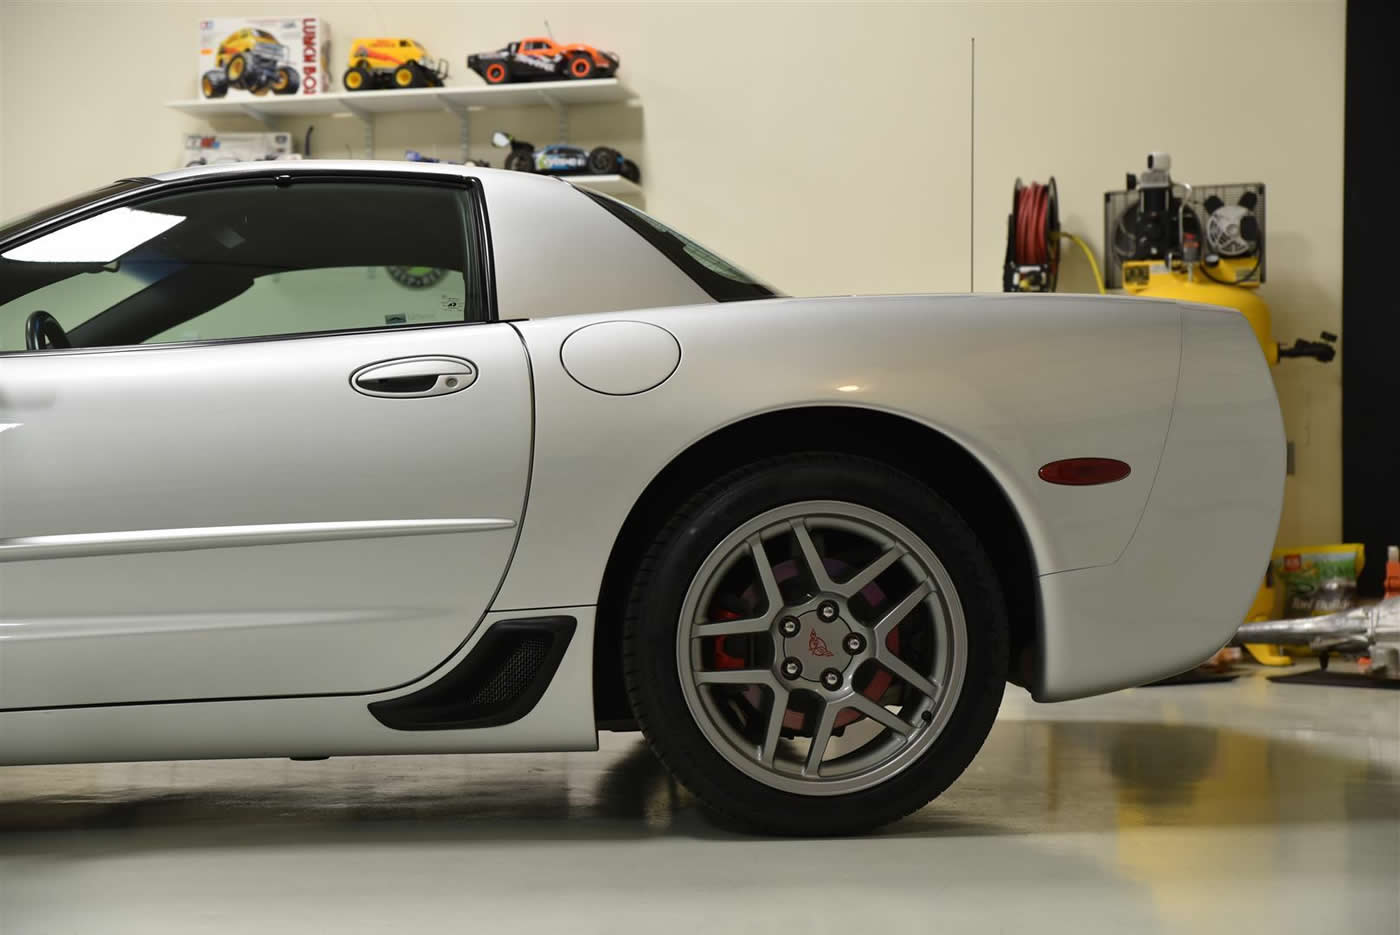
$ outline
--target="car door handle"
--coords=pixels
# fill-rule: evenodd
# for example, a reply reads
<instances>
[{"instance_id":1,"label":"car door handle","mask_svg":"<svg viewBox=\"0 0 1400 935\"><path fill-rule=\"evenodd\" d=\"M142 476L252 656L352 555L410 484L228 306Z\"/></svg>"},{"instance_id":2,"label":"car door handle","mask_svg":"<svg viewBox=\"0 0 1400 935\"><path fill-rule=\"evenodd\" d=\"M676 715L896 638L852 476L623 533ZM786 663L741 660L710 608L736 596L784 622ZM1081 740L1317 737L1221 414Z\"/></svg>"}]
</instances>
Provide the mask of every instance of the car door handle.
<instances>
[{"instance_id":1,"label":"car door handle","mask_svg":"<svg viewBox=\"0 0 1400 935\"><path fill-rule=\"evenodd\" d=\"M424 356L382 361L359 368L351 375L350 383L357 392L374 397L404 397L413 398L445 395L462 391L473 384L477 376L477 370L471 362L460 358L445 356Z\"/></svg>"}]
</instances>

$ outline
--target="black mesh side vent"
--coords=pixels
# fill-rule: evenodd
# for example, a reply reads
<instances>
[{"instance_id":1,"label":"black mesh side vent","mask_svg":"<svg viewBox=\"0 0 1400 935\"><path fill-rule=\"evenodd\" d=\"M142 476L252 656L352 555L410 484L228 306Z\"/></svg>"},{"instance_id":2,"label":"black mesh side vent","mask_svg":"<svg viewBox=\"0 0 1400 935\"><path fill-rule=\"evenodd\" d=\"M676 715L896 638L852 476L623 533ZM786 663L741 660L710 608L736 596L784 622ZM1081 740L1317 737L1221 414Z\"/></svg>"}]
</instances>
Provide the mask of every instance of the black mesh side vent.
<instances>
[{"instance_id":1,"label":"black mesh side vent","mask_svg":"<svg viewBox=\"0 0 1400 935\"><path fill-rule=\"evenodd\" d=\"M523 635L518 638L515 646L511 648L499 667L466 701L467 708L483 714L514 701L527 689L538 673L547 656L553 641L546 635Z\"/></svg>"},{"instance_id":2,"label":"black mesh side vent","mask_svg":"<svg viewBox=\"0 0 1400 935\"><path fill-rule=\"evenodd\" d=\"M411 694L369 705L369 710L383 725L402 730L460 729L498 726L524 717L543 696L566 651L577 623L572 617L547 617L504 621L493 624L461 662L439 680Z\"/></svg>"}]
</instances>

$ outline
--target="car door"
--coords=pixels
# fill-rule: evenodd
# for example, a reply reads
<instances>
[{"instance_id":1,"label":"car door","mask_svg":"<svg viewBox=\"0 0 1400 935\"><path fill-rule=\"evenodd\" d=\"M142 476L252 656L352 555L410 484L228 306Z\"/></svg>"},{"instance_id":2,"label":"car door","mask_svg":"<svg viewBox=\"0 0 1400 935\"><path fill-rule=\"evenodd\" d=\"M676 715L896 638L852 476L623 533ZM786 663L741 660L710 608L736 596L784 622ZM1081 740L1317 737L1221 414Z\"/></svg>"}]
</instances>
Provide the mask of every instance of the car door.
<instances>
[{"instance_id":1,"label":"car door","mask_svg":"<svg viewBox=\"0 0 1400 935\"><path fill-rule=\"evenodd\" d=\"M529 370L522 344L511 325L490 322L487 260L474 189L412 178L302 174L232 179L159 192L0 248L0 709L373 691L409 682L438 666L467 637L502 581L523 513L532 429ZM35 343L72 341L72 349L27 348L22 329L40 309L57 319Z\"/></svg>"}]
</instances>

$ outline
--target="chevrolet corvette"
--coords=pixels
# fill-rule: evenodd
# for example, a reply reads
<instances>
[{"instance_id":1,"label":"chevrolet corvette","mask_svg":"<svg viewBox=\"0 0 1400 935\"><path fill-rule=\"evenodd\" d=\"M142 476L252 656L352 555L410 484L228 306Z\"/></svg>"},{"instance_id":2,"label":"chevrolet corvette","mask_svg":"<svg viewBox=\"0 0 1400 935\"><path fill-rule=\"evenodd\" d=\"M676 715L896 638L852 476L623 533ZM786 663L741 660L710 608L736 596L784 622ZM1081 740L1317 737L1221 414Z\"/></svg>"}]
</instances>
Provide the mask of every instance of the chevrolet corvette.
<instances>
[{"instance_id":1,"label":"chevrolet corvette","mask_svg":"<svg viewBox=\"0 0 1400 935\"><path fill-rule=\"evenodd\" d=\"M596 749L599 730L640 730L667 768L716 813L758 830L804 835L858 833L921 808L960 776L991 729L1008 681L1049 703L1143 684L1188 669L1228 641L1251 600L1280 516L1285 446L1273 382L1247 322L1235 312L1167 301L1075 295L921 295L788 298L645 213L557 178L452 165L301 160L194 168L115 182L0 227L0 764Z\"/></svg>"}]
</instances>

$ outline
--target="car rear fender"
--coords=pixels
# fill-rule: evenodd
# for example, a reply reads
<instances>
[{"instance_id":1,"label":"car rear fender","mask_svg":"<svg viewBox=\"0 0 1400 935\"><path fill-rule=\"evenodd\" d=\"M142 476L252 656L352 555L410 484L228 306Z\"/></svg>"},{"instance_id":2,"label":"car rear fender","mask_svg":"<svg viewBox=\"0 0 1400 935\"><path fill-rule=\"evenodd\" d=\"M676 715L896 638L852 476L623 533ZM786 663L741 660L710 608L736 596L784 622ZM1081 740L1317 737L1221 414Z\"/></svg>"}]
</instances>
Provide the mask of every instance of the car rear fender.
<instances>
[{"instance_id":1,"label":"car rear fender","mask_svg":"<svg viewBox=\"0 0 1400 935\"><path fill-rule=\"evenodd\" d=\"M1076 296L892 296L776 300L545 319L517 323L533 362L536 387L536 456L531 495L517 554L497 602L498 609L595 601L611 544L643 489L675 458L718 429L765 412L808 406L858 406L902 416L938 430L973 454L998 483L1023 520L1038 570L1053 572L1115 563L1131 538L1151 489L1171 415L1180 351L1180 310L1173 302ZM565 370L560 355L569 336L587 325L613 320L643 321L673 334L682 350L679 363L661 385L632 395L611 395L586 388ZM1128 478L1098 487L1060 487L1039 479L1038 468L1059 458L1114 457L1132 466ZM613 347L608 368L647 370L647 348ZM955 505L957 491L942 491Z\"/></svg>"},{"instance_id":2,"label":"car rear fender","mask_svg":"<svg viewBox=\"0 0 1400 935\"><path fill-rule=\"evenodd\" d=\"M1190 669L1226 643L1240 625L1264 574L1280 518L1285 472L1285 436L1271 373L1247 320L1233 310L1183 304L1183 347L1179 388L1165 449L1146 508L1122 557L1111 565L1049 574L1041 578L1043 635L1033 691L1038 700L1062 700L1143 684Z\"/></svg>"}]
</instances>

